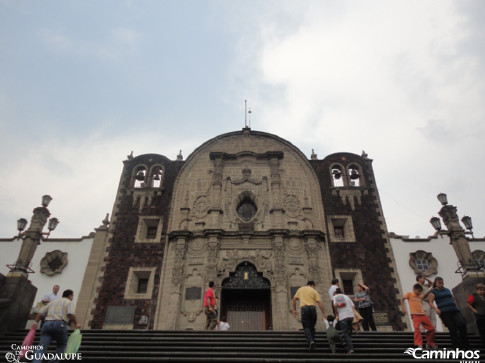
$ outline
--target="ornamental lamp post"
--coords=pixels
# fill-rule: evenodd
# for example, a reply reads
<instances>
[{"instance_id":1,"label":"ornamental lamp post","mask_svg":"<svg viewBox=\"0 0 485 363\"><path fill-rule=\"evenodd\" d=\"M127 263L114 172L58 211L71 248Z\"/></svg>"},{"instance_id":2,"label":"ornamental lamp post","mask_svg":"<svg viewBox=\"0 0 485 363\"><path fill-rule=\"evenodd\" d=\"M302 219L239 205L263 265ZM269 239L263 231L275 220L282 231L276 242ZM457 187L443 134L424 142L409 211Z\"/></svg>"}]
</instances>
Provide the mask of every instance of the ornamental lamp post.
<instances>
[{"instance_id":1,"label":"ornamental lamp post","mask_svg":"<svg viewBox=\"0 0 485 363\"><path fill-rule=\"evenodd\" d=\"M21 239L22 243L18 257L15 263L7 266L10 270L6 277L1 274L0 285L0 335L7 331L12 331L21 329L25 329L35 297L38 289L28 280L28 273L34 272L30 267L31 262L40 241L48 237L50 232L54 230L59 222L56 218L51 218L47 226L49 232L42 232L48 220L50 213L47 207L52 199L49 195L42 196L42 206L34 209L30 225L24 233L29 221L21 217L17 222L18 233L17 238Z\"/></svg>"},{"instance_id":2,"label":"ornamental lamp post","mask_svg":"<svg viewBox=\"0 0 485 363\"><path fill-rule=\"evenodd\" d=\"M450 243L453 247L458 258L460 268L463 269L463 275L466 275L470 271L477 271L477 268L473 262L473 259L466 234L471 234L473 237L472 228L473 228L472 224L471 217L467 216L462 217L462 221L468 231L465 231L459 222L459 220L456 207L448 204L447 196L445 193L441 193L436 196L443 206L438 213L447 229L448 230L442 230L440 218L436 217L431 217L430 222L439 235L448 235L450 239Z\"/></svg>"},{"instance_id":3,"label":"ornamental lamp post","mask_svg":"<svg viewBox=\"0 0 485 363\"><path fill-rule=\"evenodd\" d=\"M456 302L466 320L468 332L473 332L478 333L476 320L472 312L467 306L467 300L469 295L475 291L475 286L478 282L482 282L485 275L479 264L475 264L472 255L467 234L473 235L472 231L473 227L471 217L465 215L461 220L466 229L461 226L457 213L457 209L454 205L449 205L446 194L440 193L437 197L442 205L442 209L438 212L447 230L442 230L441 225L440 218L436 217L432 217L430 222L439 235L448 235L450 239L450 243L453 247L457 256L459 267L456 272L462 274L462 281L452 289L453 294Z\"/></svg>"},{"instance_id":4,"label":"ornamental lamp post","mask_svg":"<svg viewBox=\"0 0 485 363\"><path fill-rule=\"evenodd\" d=\"M34 209L29 228L25 232L21 232L24 230L28 223L26 219L22 218L17 221L17 228L19 232L17 237L22 239L22 245L16 262L12 265L7 266L11 269L7 276L27 276L28 273L34 272L30 267L31 262L37 247L41 239L46 239L57 226L59 222L57 218L50 218L48 225L48 232L43 232L43 229L50 215L50 213L47 207L52 199L49 195L44 195L42 198L42 206Z\"/></svg>"}]
</instances>

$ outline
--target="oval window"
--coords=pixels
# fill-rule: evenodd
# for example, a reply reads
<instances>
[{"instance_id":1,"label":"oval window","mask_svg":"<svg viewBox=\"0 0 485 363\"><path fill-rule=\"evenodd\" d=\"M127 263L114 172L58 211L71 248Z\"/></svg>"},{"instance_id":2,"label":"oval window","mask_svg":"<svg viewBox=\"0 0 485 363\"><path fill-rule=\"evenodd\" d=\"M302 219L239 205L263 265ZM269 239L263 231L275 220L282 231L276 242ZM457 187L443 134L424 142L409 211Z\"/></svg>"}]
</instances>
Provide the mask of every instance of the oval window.
<instances>
[{"instance_id":1,"label":"oval window","mask_svg":"<svg viewBox=\"0 0 485 363\"><path fill-rule=\"evenodd\" d=\"M257 208L253 201L249 199L244 199L239 205L237 208L237 213L241 219L242 219L247 222L248 222L252 219L253 219L257 211Z\"/></svg>"}]
</instances>

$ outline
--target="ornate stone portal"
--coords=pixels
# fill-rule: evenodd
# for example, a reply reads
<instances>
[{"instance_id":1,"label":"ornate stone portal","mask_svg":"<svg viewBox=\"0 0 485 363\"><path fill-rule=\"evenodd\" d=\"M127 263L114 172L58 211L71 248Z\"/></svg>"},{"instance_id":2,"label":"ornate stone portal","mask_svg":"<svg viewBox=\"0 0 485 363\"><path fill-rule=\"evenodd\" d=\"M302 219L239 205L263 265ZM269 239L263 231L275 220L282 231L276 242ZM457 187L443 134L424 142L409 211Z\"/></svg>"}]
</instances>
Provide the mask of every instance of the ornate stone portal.
<instances>
[{"instance_id":1,"label":"ornate stone portal","mask_svg":"<svg viewBox=\"0 0 485 363\"><path fill-rule=\"evenodd\" d=\"M242 310L240 305L253 306L247 310L262 308L266 323L260 327L253 326L248 329L269 329L282 330L297 329L301 324L291 316L291 299L295 289L305 284L307 280L314 280L321 295L325 297L331 278L330 258L325 239L324 214L318 179L305 156L291 144L281 139L261 134L250 134L248 129L241 133L215 140L196 150L185 163L176 181L172 209L168 228L169 242L163 268L161 285L165 287L160 293L154 329L203 329L206 320L203 311L203 296L210 280L216 283L221 313L228 315L228 320ZM264 306L254 307L254 300L264 301Z\"/></svg>"}]
</instances>

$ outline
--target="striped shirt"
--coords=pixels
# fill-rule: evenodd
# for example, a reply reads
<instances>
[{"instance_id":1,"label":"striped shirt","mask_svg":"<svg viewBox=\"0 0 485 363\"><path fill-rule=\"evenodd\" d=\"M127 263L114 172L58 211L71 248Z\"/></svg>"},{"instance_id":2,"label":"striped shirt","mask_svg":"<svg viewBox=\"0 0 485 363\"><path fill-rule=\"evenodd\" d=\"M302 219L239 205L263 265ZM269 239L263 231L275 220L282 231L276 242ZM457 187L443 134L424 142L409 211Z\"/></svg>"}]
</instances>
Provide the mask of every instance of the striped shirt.
<instances>
[{"instance_id":1,"label":"striped shirt","mask_svg":"<svg viewBox=\"0 0 485 363\"><path fill-rule=\"evenodd\" d=\"M45 321L61 320L67 323L69 319L67 315L74 314L73 309L73 304L71 300L67 298L63 297L63 298L52 301L41 310L40 314L46 317Z\"/></svg>"}]
</instances>

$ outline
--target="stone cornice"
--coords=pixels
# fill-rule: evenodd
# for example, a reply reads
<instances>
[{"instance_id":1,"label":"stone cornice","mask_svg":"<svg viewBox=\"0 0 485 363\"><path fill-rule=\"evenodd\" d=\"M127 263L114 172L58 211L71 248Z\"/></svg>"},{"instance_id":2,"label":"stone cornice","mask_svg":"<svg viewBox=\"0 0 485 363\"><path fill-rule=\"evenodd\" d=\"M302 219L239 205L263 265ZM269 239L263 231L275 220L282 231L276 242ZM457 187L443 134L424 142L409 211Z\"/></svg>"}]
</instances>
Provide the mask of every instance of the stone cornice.
<instances>
[{"instance_id":1,"label":"stone cornice","mask_svg":"<svg viewBox=\"0 0 485 363\"><path fill-rule=\"evenodd\" d=\"M318 230L305 230L301 231L285 229L272 229L268 231L226 231L219 229L205 229L198 231L185 231L187 230L173 231L168 234L169 242L181 237L186 238L205 238L211 236L216 236L222 238L239 238L243 237L262 238L272 238L273 236L290 237L298 237L305 238L312 237L325 242L325 233Z\"/></svg>"}]
</instances>

